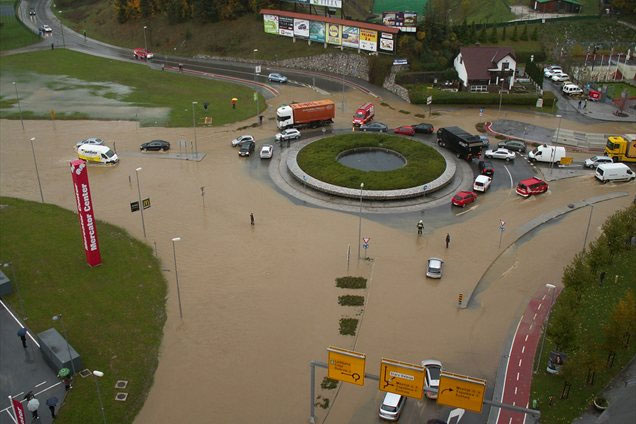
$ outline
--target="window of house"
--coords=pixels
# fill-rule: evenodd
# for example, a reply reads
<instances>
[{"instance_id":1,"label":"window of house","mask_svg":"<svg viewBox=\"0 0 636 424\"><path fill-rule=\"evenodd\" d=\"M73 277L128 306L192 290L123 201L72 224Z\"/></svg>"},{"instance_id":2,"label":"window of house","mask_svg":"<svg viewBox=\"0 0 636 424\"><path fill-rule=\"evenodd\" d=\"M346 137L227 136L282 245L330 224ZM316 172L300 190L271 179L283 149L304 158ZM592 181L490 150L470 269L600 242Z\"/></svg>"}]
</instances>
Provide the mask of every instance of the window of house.
<instances>
[{"instance_id":1,"label":"window of house","mask_svg":"<svg viewBox=\"0 0 636 424\"><path fill-rule=\"evenodd\" d=\"M487 85L471 85L470 87L470 91L473 92L487 92Z\"/></svg>"},{"instance_id":2,"label":"window of house","mask_svg":"<svg viewBox=\"0 0 636 424\"><path fill-rule=\"evenodd\" d=\"M506 70L509 69L509 62L503 62L502 65L502 70Z\"/></svg>"}]
</instances>

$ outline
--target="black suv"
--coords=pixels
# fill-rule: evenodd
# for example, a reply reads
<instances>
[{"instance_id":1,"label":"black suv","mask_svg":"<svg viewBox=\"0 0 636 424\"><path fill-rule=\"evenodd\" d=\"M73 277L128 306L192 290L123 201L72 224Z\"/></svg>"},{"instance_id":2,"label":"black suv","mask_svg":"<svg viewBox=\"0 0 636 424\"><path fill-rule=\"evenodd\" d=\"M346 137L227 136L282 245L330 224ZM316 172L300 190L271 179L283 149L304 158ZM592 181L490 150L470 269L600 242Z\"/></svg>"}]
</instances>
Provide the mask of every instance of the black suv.
<instances>
[{"instance_id":1,"label":"black suv","mask_svg":"<svg viewBox=\"0 0 636 424\"><path fill-rule=\"evenodd\" d=\"M491 162L489 161L479 161L478 164L478 168L480 172L482 175L486 175L492 177L494 174L494 168Z\"/></svg>"},{"instance_id":2,"label":"black suv","mask_svg":"<svg viewBox=\"0 0 636 424\"><path fill-rule=\"evenodd\" d=\"M250 156L250 155L255 149L255 142L253 141L247 141L240 144L240 146L239 153L238 151L239 156Z\"/></svg>"}]
</instances>

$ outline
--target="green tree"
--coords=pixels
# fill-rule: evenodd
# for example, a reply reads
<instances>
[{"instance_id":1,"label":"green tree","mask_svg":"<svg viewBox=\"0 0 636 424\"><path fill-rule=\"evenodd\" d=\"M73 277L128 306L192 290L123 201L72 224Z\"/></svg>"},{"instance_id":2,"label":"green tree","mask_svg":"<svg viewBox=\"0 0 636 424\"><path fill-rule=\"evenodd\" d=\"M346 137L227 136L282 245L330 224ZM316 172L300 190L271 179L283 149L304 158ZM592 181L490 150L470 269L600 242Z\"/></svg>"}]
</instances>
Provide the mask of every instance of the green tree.
<instances>
[{"instance_id":1,"label":"green tree","mask_svg":"<svg viewBox=\"0 0 636 424\"><path fill-rule=\"evenodd\" d=\"M117 17L117 21L121 24L125 23L128 19L128 17L127 0L116 0L114 4L114 5L116 12Z\"/></svg>"},{"instance_id":2,"label":"green tree","mask_svg":"<svg viewBox=\"0 0 636 424\"><path fill-rule=\"evenodd\" d=\"M584 252L580 252L576 254L571 263L566 266L564 271L562 280L565 287L579 292L586 287L590 287L594 282L594 276L590 270L589 265Z\"/></svg>"},{"instance_id":3,"label":"green tree","mask_svg":"<svg viewBox=\"0 0 636 424\"><path fill-rule=\"evenodd\" d=\"M554 307L546 334L555 344L558 351L570 351L571 347L575 345L577 324L576 301L564 291L559 298L559 302Z\"/></svg>"},{"instance_id":4,"label":"green tree","mask_svg":"<svg viewBox=\"0 0 636 424\"><path fill-rule=\"evenodd\" d=\"M636 300L632 290L628 289L623 297L617 303L612 311L610 316L603 328L605 335L604 345L608 351L614 351L623 346L626 336L633 337L636 327Z\"/></svg>"},{"instance_id":5,"label":"green tree","mask_svg":"<svg viewBox=\"0 0 636 424\"><path fill-rule=\"evenodd\" d=\"M527 23L525 26L524 24L523 30L519 38L520 38L521 41L528 41L528 28Z\"/></svg>"},{"instance_id":6,"label":"green tree","mask_svg":"<svg viewBox=\"0 0 636 424\"><path fill-rule=\"evenodd\" d=\"M203 23L210 22L214 22L218 21L219 16L218 12L217 7L218 2L214 0L192 0L192 13L193 19Z\"/></svg>"},{"instance_id":7,"label":"green tree","mask_svg":"<svg viewBox=\"0 0 636 424\"><path fill-rule=\"evenodd\" d=\"M478 39L480 43L484 43L486 42L488 38L485 25L484 25L479 33Z\"/></svg>"},{"instance_id":8,"label":"green tree","mask_svg":"<svg viewBox=\"0 0 636 424\"><path fill-rule=\"evenodd\" d=\"M511 38L512 41L518 41L518 31L517 24L515 23L513 31Z\"/></svg>"},{"instance_id":9,"label":"green tree","mask_svg":"<svg viewBox=\"0 0 636 424\"><path fill-rule=\"evenodd\" d=\"M140 12L142 17L146 18L152 15L153 11L153 5L151 0L139 0L139 6Z\"/></svg>"},{"instance_id":10,"label":"green tree","mask_svg":"<svg viewBox=\"0 0 636 424\"><path fill-rule=\"evenodd\" d=\"M506 39L506 28L508 27L504 26L503 26L501 38L502 41L505 41Z\"/></svg>"},{"instance_id":11,"label":"green tree","mask_svg":"<svg viewBox=\"0 0 636 424\"><path fill-rule=\"evenodd\" d=\"M538 26L535 25L531 36L531 40L536 41L538 40Z\"/></svg>"},{"instance_id":12,"label":"green tree","mask_svg":"<svg viewBox=\"0 0 636 424\"><path fill-rule=\"evenodd\" d=\"M612 0L611 4L613 8L617 9L627 14L636 14L636 0Z\"/></svg>"},{"instance_id":13,"label":"green tree","mask_svg":"<svg viewBox=\"0 0 636 424\"><path fill-rule=\"evenodd\" d=\"M490 34L489 41L489 42L494 44L497 43L498 39L497 28L496 26L493 26Z\"/></svg>"}]
</instances>

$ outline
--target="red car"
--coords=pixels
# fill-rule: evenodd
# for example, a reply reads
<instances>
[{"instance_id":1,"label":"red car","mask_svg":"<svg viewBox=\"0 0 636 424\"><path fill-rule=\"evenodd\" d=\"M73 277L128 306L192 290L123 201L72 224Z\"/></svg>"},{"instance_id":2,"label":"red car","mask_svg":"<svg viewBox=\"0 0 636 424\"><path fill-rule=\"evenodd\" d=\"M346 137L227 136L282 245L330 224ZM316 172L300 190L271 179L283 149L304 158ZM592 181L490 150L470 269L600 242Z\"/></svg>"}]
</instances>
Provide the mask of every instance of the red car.
<instances>
[{"instance_id":1,"label":"red car","mask_svg":"<svg viewBox=\"0 0 636 424\"><path fill-rule=\"evenodd\" d=\"M534 195L543 193L547 191L549 187L547 183L544 181L535 177L531 177L533 178L526 179L519 182L516 189L516 193L524 197L529 197L530 195Z\"/></svg>"},{"instance_id":2,"label":"red car","mask_svg":"<svg viewBox=\"0 0 636 424\"><path fill-rule=\"evenodd\" d=\"M412 126L400 126L402 127L395 128L394 131L395 134L400 134L404 135L413 136L415 133L415 131Z\"/></svg>"},{"instance_id":3,"label":"red car","mask_svg":"<svg viewBox=\"0 0 636 424\"><path fill-rule=\"evenodd\" d=\"M473 192L469 191L460 191L453 196L451 203L456 206L464 207L468 204L473 203L477 198L477 194Z\"/></svg>"},{"instance_id":4,"label":"red car","mask_svg":"<svg viewBox=\"0 0 636 424\"><path fill-rule=\"evenodd\" d=\"M134 58L136 59L140 59L145 60L150 59L154 57L153 53L142 48L137 48L133 50Z\"/></svg>"}]
</instances>

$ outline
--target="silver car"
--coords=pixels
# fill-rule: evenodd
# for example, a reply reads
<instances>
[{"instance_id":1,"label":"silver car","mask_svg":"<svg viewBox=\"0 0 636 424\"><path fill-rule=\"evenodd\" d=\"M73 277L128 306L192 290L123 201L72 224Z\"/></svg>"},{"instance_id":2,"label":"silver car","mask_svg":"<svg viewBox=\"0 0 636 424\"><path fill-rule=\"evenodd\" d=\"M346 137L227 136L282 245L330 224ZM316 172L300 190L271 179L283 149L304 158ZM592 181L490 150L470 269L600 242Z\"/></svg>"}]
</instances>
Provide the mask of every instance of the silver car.
<instances>
[{"instance_id":1,"label":"silver car","mask_svg":"<svg viewBox=\"0 0 636 424\"><path fill-rule=\"evenodd\" d=\"M279 73L270 73L268 76L268 80L271 82L286 83L288 80L289 79L285 76Z\"/></svg>"},{"instance_id":2,"label":"silver car","mask_svg":"<svg viewBox=\"0 0 636 424\"><path fill-rule=\"evenodd\" d=\"M88 138L83 140L76 143L76 148L78 148L82 145L86 144L95 145L103 145L104 143L105 142L101 139L96 137L90 137Z\"/></svg>"},{"instance_id":3,"label":"silver car","mask_svg":"<svg viewBox=\"0 0 636 424\"><path fill-rule=\"evenodd\" d=\"M432 257L428 259L427 269L426 276L430 278L434 278L438 279L442 277L442 269L444 261L441 259Z\"/></svg>"},{"instance_id":4,"label":"silver car","mask_svg":"<svg viewBox=\"0 0 636 424\"><path fill-rule=\"evenodd\" d=\"M584 165L587 168L592 168L592 169L596 168L599 164L606 163L613 163L613 159L611 157L605 156L593 156L593 157L586 159Z\"/></svg>"},{"instance_id":5,"label":"silver car","mask_svg":"<svg viewBox=\"0 0 636 424\"><path fill-rule=\"evenodd\" d=\"M432 389L439 390L439 382L442 369L442 364L439 360L430 359L428 360L424 360L420 363L425 369L425 382L426 396L431 399L437 399L438 394L429 390Z\"/></svg>"},{"instance_id":6,"label":"silver car","mask_svg":"<svg viewBox=\"0 0 636 424\"><path fill-rule=\"evenodd\" d=\"M388 392L385 396L382 404L379 411L379 417L389 421L397 421L399 418L406 402L406 397L396 394Z\"/></svg>"},{"instance_id":7,"label":"silver car","mask_svg":"<svg viewBox=\"0 0 636 424\"><path fill-rule=\"evenodd\" d=\"M254 140L253 136L249 135L242 135L232 140L231 143L232 147L234 147L238 146L244 142L251 141L253 142Z\"/></svg>"}]
</instances>

